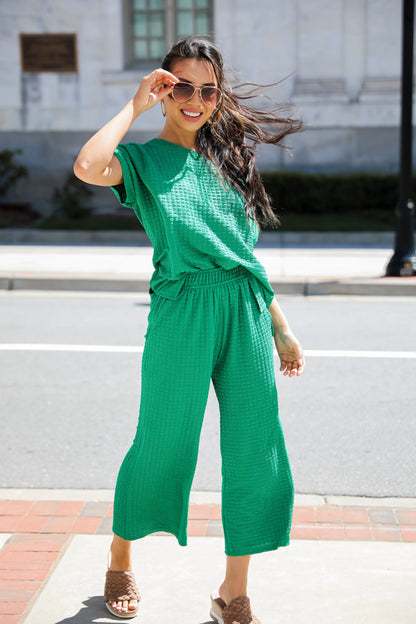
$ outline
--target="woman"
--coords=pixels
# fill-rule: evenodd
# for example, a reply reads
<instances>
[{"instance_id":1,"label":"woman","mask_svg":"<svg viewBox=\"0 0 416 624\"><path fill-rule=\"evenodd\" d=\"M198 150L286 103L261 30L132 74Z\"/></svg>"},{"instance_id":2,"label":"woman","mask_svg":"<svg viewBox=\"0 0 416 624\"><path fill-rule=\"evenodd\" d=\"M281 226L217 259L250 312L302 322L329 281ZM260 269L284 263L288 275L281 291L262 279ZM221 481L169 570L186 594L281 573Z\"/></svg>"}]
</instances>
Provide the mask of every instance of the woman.
<instances>
[{"instance_id":1,"label":"woman","mask_svg":"<svg viewBox=\"0 0 416 624\"><path fill-rule=\"evenodd\" d=\"M134 617L140 599L132 572L131 541L158 530L173 533L181 545L186 545L189 495L197 458L199 436L211 378L221 407L222 515L225 539L226 573L217 595L211 597L211 617L221 624L257 622L247 596L247 577L250 555L288 545L293 505L293 482L278 414L273 355L273 336L280 359L282 374L293 378L304 371L303 353L274 297L264 269L252 253L261 223L277 223L254 163L254 146L261 141L278 144L285 135L300 129L301 123L248 107L245 101L251 94L237 95L225 81L221 54L209 41L191 37L175 45L163 60L162 67L144 77L136 94L121 112L91 138L82 149L73 168L77 176L89 184L111 186L121 203L134 209L154 245L154 271L150 284L151 305L142 364L142 383L139 422L135 439L121 466L116 486L111 561L106 575L105 604L118 617ZM161 135L144 144L119 144L136 118L160 102L165 122Z\"/></svg>"}]
</instances>

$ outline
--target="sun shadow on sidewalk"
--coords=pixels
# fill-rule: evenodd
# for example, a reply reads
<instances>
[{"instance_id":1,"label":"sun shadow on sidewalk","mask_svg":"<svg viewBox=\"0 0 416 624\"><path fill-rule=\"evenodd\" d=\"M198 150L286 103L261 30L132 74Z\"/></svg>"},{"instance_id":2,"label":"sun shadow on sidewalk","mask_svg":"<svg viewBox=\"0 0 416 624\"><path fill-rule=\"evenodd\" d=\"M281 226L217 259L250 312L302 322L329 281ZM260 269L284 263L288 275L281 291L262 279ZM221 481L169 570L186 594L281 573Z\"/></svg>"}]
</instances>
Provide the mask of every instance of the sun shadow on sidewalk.
<instances>
[{"instance_id":1,"label":"sun shadow on sidewalk","mask_svg":"<svg viewBox=\"0 0 416 624\"><path fill-rule=\"evenodd\" d=\"M74 615L60 620L55 624L88 624L107 617L116 622L116 618L111 616L111 615L107 610L103 602L103 595L100 596L92 596L82 602L84 606Z\"/></svg>"},{"instance_id":2,"label":"sun shadow on sidewalk","mask_svg":"<svg viewBox=\"0 0 416 624\"><path fill-rule=\"evenodd\" d=\"M55 624L90 624L101 621L104 619L113 622L121 622L122 619L111 615L106 608L103 602L103 595L99 596L92 596L82 602L84 606L74 615L55 622ZM212 620L204 622L198 622L198 624L215 624ZM127 617L125 621L131 622L140 621L140 619L133 618L128 620Z\"/></svg>"}]
</instances>

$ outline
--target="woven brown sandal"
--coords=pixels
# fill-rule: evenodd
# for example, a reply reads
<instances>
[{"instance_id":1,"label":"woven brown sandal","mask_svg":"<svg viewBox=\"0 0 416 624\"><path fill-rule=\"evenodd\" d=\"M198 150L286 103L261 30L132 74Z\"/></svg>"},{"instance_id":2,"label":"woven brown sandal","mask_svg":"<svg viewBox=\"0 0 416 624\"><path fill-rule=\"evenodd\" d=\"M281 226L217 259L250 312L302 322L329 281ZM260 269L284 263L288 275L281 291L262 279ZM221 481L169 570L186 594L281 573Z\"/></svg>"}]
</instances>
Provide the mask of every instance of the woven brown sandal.
<instances>
[{"instance_id":1,"label":"woven brown sandal","mask_svg":"<svg viewBox=\"0 0 416 624\"><path fill-rule=\"evenodd\" d=\"M138 606L133 610L122 612L112 607L112 602L135 600L139 603L141 597L138 591L133 572L129 571L117 571L108 569L106 573L106 579L104 593L104 600L107 608L114 616L121 618L132 618L136 616L138 611Z\"/></svg>"},{"instance_id":2,"label":"woven brown sandal","mask_svg":"<svg viewBox=\"0 0 416 624\"><path fill-rule=\"evenodd\" d=\"M211 606L210 615L216 624L261 624L259 620L251 613L250 601L248 597L244 596L237 597L226 604L219 596L211 595Z\"/></svg>"}]
</instances>

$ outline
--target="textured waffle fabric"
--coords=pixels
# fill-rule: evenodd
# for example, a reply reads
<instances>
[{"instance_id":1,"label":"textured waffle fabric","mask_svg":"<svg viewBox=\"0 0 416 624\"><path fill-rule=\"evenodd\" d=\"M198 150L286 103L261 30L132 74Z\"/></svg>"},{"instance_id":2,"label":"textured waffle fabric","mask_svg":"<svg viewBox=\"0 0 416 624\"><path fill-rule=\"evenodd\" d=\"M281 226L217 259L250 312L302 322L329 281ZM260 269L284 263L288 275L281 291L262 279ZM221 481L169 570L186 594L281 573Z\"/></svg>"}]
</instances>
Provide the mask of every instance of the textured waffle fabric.
<instances>
[{"instance_id":1,"label":"textured waffle fabric","mask_svg":"<svg viewBox=\"0 0 416 624\"><path fill-rule=\"evenodd\" d=\"M186 545L189 496L197 458L200 433L211 379L218 399L220 410L222 471L222 513L226 555L237 556L271 550L288 545L293 505L293 483L278 412L273 353L273 327L261 284L246 267L238 266L229 270L219 268L185 273L181 290L176 299L169 299L155 292L151 293L151 305L142 362L142 381L139 420L135 439L120 468L116 487L113 530L115 534L127 540L134 540L156 531L165 531L174 534L181 545Z\"/></svg>"},{"instance_id":2,"label":"textured waffle fabric","mask_svg":"<svg viewBox=\"0 0 416 624\"><path fill-rule=\"evenodd\" d=\"M267 308L271 303L274 295L263 266L253 254L253 247L258 238L258 228L251 218L246 220L243 197L218 175L214 166L197 152L171 142L156 138L144 144L131 143L117 146L115 153L122 166L123 184L111 187L122 204L134 210L150 239L154 248L153 259L154 271L150 284L152 289L167 298L176 299L183 285L186 273L217 268L231 269L239 265L245 266L261 283Z\"/></svg>"}]
</instances>

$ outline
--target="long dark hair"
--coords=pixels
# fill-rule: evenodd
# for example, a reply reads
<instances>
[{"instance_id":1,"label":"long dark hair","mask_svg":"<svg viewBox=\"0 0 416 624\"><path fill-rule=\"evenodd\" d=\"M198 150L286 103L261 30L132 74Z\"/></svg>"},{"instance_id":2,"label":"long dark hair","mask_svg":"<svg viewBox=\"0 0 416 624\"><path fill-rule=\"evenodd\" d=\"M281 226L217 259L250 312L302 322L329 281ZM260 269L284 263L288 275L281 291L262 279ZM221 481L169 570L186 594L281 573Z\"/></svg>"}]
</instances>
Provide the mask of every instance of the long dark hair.
<instances>
[{"instance_id":1,"label":"long dark hair","mask_svg":"<svg viewBox=\"0 0 416 624\"><path fill-rule=\"evenodd\" d=\"M279 219L272 210L270 197L267 195L256 166L254 154L256 146L261 142L278 145L286 149L282 144L284 137L301 129L302 121L281 116L287 108L273 106L272 110L266 110L249 106L246 102L251 99L256 98L264 87L253 83L238 84L232 88L225 79L223 59L219 50L209 41L200 37L189 37L174 45L164 58L161 67L170 72L177 60L187 58L209 61L214 70L218 86L223 95L219 104L208 122L197 133L196 146L200 154L212 161L223 176L244 198L246 216L255 220L261 227L266 225L274 227L279 226Z\"/></svg>"}]
</instances>

